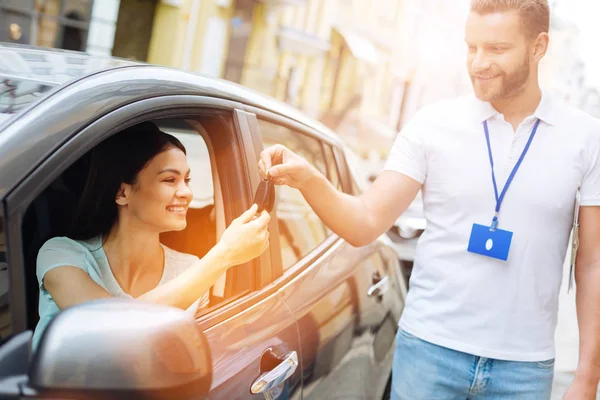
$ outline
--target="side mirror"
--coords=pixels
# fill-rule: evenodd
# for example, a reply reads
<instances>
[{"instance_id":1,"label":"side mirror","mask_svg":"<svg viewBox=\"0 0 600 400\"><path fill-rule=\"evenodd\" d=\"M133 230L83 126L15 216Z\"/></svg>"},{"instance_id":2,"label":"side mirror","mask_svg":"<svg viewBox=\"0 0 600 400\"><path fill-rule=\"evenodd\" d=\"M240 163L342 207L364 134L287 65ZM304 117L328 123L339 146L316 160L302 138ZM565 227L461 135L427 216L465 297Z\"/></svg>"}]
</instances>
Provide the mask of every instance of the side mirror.
<instances>
[{"instance_id":1,"label":"side mirror","mask_svg":"<svg viewBox=\"0 0 600 400\"><path fill-rule=\"evenodd\" d=\"M64 310L50 324L41 339L37 350L32 359L27 386L34 396L65 398L106 399L168 399L200 398L208 393L212 381L211 361L205 337L190 314L175 308L145 303L133 300L111 299L90 302Z\"/></svg>"}]
</instances>

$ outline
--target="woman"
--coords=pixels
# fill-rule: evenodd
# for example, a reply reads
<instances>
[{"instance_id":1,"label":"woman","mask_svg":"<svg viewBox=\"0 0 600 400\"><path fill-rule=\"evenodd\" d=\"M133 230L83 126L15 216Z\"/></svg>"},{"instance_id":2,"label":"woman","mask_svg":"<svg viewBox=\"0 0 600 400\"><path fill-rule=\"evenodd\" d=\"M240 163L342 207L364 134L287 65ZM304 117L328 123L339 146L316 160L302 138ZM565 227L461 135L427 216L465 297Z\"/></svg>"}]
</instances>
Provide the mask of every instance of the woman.
<instances>
[{"instance_id":1,"label":"woman","mask_svg":"<svg viewBox=\"0 0 600 400\"><path fill-rule=\"evenodd\" d=\"M102 142L92 151L87 181L73 219L68 237L56 237L47 241L38 252L37 273L40 291L39 311L40 319L32 341L35 347L48 324L62 309L88 301L112 296L127 297L186 309L201 297L200 307L207 306L209 289L228 268L256 258L268 248L268 224L271 217L265 210L258 216L256 204L231 223L218 243L202 258L177 252L161 244L158 237L161 232L183 230L186 226L186 213L193 196L189 186L190 171L186 158L186 150L178 139L159 130L154 124L146 122L127 129Z\"/></svg>"}]
</instances>

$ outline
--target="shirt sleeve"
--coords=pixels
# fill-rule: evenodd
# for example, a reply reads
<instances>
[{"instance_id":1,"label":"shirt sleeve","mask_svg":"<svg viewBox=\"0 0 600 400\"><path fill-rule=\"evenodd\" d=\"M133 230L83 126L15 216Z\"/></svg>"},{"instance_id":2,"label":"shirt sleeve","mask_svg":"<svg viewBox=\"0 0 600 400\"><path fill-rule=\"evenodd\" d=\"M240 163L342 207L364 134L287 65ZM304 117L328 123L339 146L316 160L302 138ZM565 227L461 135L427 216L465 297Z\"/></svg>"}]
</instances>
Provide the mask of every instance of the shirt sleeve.
<instances>
[{"instance_id":1,"label":"shirt sleeve","mask_svg":"<svg viewBox=\"0 0 600 400\"><path fill-rule=\"evenodd\" d=\"M421 109L400 132L395 140L386 163L383 170L387 170L399 172L423 184L427 175L427 162L424 136L428 129L428 118L426 114L426 109Z\"/></svg>"},{"instance_id":2,"label":"shirt sleeve","mask_svg":"<svg viewBox=\"0 0 600 400\"><path fill-rule=\"evenodd\" d=\"M87 272L86 268L87 262L85 252L85 248L74 240L64 237L57 237L49 240L42 246L38 254L37 259L36 272L40 289L43 289L43 278L47 272L57 267L64 266L71 266L79 268Z\"/></svg>"},{"instance_id":3,"label":"shirt sleeve","mask_svg":"<svg viewBox=\"0 0 600 400\"><path fill-rule=\"evenodd\" d=\"M598 132L594 132L592 136L593 144L587 147L590 151L588 153L587 168L581 183L580 192L581 190L581 199L580 206L600 206L600 129Z\"/></svg>"}]
</instances>

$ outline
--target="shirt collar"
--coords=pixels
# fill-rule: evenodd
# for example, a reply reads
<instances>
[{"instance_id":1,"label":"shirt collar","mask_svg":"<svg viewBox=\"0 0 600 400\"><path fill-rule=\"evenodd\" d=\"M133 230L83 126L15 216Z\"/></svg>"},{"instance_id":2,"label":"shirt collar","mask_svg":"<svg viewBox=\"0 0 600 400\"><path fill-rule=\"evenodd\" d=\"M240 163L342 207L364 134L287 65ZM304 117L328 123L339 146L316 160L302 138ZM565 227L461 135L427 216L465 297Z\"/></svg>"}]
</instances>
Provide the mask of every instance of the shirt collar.
<instances>
[{"instance_id":1,"label":"shirt collar","mask_svg":"<svg viewBox=\"0 0 600 400\"><path fill-rule=\"evenodd\" d=\"M543 90L541 100L533 115L533 116L550 125L555 125L557 122L557 115L554 109L554 102L551 96ZM481 100L475 97L476 105L476 111L477 121L481 123L494 117L500 114L490 103Z\"/></svg>"}]
</instances>

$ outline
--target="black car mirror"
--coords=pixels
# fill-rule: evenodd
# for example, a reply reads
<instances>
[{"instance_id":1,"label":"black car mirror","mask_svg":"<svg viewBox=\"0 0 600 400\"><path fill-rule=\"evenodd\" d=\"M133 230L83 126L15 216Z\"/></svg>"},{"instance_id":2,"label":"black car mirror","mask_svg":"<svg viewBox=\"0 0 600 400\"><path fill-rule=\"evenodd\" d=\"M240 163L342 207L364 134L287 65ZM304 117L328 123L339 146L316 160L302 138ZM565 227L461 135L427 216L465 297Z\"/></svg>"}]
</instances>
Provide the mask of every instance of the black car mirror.
<instances>
[{"instance_id":1,"label":"black car mirror","mask_svg":"<svg viewBox=\"0 0 600 400\"><path fill-rule=\"evenodd\" d=\"M132 300L110 299L90 302L64 310L48 326L32 359L27 386L35 396L55 396L59 398L118 399L201 398L209 392L212 378L211 362L207 341L191 315L179 309Z\"/></svg>"}]
</instances>

